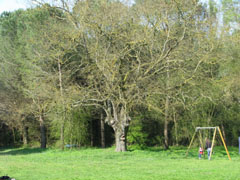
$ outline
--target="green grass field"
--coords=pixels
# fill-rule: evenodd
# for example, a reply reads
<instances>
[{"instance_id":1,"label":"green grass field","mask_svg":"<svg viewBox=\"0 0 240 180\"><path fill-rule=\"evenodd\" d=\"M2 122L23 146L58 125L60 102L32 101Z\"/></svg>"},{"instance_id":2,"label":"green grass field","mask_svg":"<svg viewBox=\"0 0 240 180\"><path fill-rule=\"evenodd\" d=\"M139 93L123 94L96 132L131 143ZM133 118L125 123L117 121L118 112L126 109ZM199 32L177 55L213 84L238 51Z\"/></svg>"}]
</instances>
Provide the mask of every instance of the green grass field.
<instances>
[{"instance_id":1,"label":"green grass field","mask_svg":"<svg viewBox=\"0 0 240 180\"><path fill-rule=\"evenodd\" d=\"M178 148L172 147L170 150L166 151L160 148L154 148L146 150L136 150L123 153L118 153L114 152L114 148L102 149L93 149L67 150L63 151L54 149L40 150L42 149L0 149L0 176L5 175L16 178L16 180L100 180L204 180L208 179L215 180L235 180L240 179L240 156L237 148L230 148L231 161L229 161L223 147L216 147L211 161L207 160L207 158L199 160L197 149L192 149L187 159L185 156L186 147Z\"/></svg>"}]
</instances>

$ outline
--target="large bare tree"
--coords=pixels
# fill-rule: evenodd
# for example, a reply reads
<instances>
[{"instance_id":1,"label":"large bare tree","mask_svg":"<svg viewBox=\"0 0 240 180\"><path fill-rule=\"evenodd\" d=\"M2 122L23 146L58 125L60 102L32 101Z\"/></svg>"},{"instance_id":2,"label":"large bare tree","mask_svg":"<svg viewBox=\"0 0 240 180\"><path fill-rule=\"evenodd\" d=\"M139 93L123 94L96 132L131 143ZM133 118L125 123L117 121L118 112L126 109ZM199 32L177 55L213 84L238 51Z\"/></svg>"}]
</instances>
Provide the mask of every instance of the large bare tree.
<instances>
[{"instance_id":1,"label":"large bare tree","mask_svg":"<svg viewBox=\"0 0 240 180\"><path fill-rule=\"evenodd\" d=\"M180 88L192 80L199 67L204 59L203 54L211 50L211 48L205 46L201 48L202 42L205 37L203 24L206 22L197 14L199 5L197 1L155 1L151 0L145 1L139 1L131 7L119 1L96 0L77 1L73 4L63 0L55 5L64 12L65 16L58 17L67 20L72 28L71 37L72 47L75 47L72 60L75 64L72 70L79 92L79 101L74 103L75 106L79 105L100 106L105 112L106 116L105 121L113 128L115 133L116 151L127 151L127 132L131 121L130 112L137 104L146 104L146 101L155 95L161 95L165 101L163 109L165 118L164 132L165 138L165 147L168 148L168 129L170 100L172 89ZM172 76L177 76L174 80L170 80Z\"/></svg>"},{"instance_id":2,"label":"large bare tree","mask_svg":"<svg viewBox=\"0 0 240 180\"><path fill-rule=\"evenodd\" d=\"M119 2L99 1L92 2L86 1L77 3L74 9L72 19L76 25L75 30L81 32L81 45L86 49L86 58L82 69L80 73L85 80L85 84L79 84L79 88L81 92L83 100L81 102L86 105L93 105L100 106L106 111L106 122L113 127L115 133L116 151L127 151L126 138L131 119L129 115L130 111L138 104L146 103L146 98L155 94L164 94L165 98L165 146L168 147L168 137L167 127L169 116L169 111L170 71L182 71L183 78L178 78L175 82L174 87L180 87L193 77L193 75L197 70L201 60L201 55L197 58L192 57L191 53L195 50L199 53L202 48L195 45L200 42L197 37L190 39L189 36L193 34L193 28L200 25L195 17L199 3L190 1L173 1L169 2L157 1L144 1L129 7ZM187 68L191 70L184 76L184 72ZM195 63L186 64L193 59ZM160 84L162 78L166 83ZM187 65L186 69L181 68ZM194 44L187 44L192 42Z\"/></svg>"}]
</instances>

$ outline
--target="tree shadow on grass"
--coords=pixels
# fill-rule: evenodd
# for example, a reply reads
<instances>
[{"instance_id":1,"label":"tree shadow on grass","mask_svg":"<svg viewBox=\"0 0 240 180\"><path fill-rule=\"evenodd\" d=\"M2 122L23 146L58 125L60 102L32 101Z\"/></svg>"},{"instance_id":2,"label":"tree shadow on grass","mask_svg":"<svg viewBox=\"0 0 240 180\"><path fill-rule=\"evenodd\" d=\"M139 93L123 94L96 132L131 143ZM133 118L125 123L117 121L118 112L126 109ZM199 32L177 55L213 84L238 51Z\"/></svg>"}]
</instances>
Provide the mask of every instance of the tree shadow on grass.
<instances>
[{"instance_id":1,"label":"tree shadow on grass","mask_svg":"<svg viewBox=\"0 0 240 180\"><path fill-rule=\"evenodd\" d=\"M36 148L19 148L15 149L0 149L0 156L5 155L26 155L30 154L41 153L47 150L48 149Z\"/></svg>"}]
</instances>

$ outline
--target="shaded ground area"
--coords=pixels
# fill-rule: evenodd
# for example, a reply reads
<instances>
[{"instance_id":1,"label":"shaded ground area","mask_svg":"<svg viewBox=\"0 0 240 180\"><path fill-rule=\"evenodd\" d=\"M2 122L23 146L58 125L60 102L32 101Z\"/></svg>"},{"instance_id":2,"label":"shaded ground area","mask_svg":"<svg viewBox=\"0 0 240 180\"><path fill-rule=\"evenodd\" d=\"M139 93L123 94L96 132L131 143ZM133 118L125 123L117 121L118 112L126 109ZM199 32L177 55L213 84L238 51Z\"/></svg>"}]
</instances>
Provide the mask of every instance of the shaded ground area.
<instances>
[{"instance_id":1,"label":"shaded ground area","mask_svg":"<svg viewBox=\"0 0 240 180\"><path fill-rule=\"evenodd\" d=\"M40 153L45 151L48 149L34 148L26 148L10 149L2 149L4 148L0 149L0 156L3 155L28 155L34 153Z\"/></svg>"}]
</instances>

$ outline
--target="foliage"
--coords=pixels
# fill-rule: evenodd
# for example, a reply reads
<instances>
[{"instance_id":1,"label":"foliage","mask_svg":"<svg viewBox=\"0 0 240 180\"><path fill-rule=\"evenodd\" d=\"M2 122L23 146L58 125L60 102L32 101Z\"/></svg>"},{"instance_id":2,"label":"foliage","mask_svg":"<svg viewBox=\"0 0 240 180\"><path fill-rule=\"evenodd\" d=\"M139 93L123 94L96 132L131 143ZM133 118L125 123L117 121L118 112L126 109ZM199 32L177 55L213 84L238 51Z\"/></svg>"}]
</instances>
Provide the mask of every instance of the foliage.
<instances>
[{"instance_id":1,"label":"foliage","mask_svg":"<svg viewBox=\"0 0 240 180\"><path fill-rule=\"evenodd\" d=\"M146 147L147 139L147 133L143 131L142 117L140 115L139 117L135 117L132 121L131 127L129 129L128 135L127 139L129 144L132 145L131 148L132 150L134 144L135 146L134 150L135 149L141 149Z\"/></svg>"},{"instance_id":2,"label":"foliage","mask_svg":"<svg viewBox=\"0 0 240 180\"><path fill-rule=\"evenodd\" d=\"M237 145L237 139L239 135L239 70L240 65L239 60L239 2L234 0L223 0L221 5L212 0L206 5L190 0L182 1L139 0L130 5L121 1L98 0L92 1L76 1L73 5L68 1L61 0L50 5L39 2L39 5L31 9L3 13L0 18L0 130L5 130L4 137L9 137L2 145L34 143L40 141L42 147L46 147L47 141L49 145L61 142L62 150L65 144L70 144L98 146L106 138L106 144L112 144L113 135L115 138L116 151L127 151L127 144L141 149L147 146L158 146L164 144L166 149L170 145L187 145L196 126L220 126L228 144ZM219 13L224 17L222 22L218 17ZM107 125L102 125L103 119Z\"/></svg>"}]
</instances>

